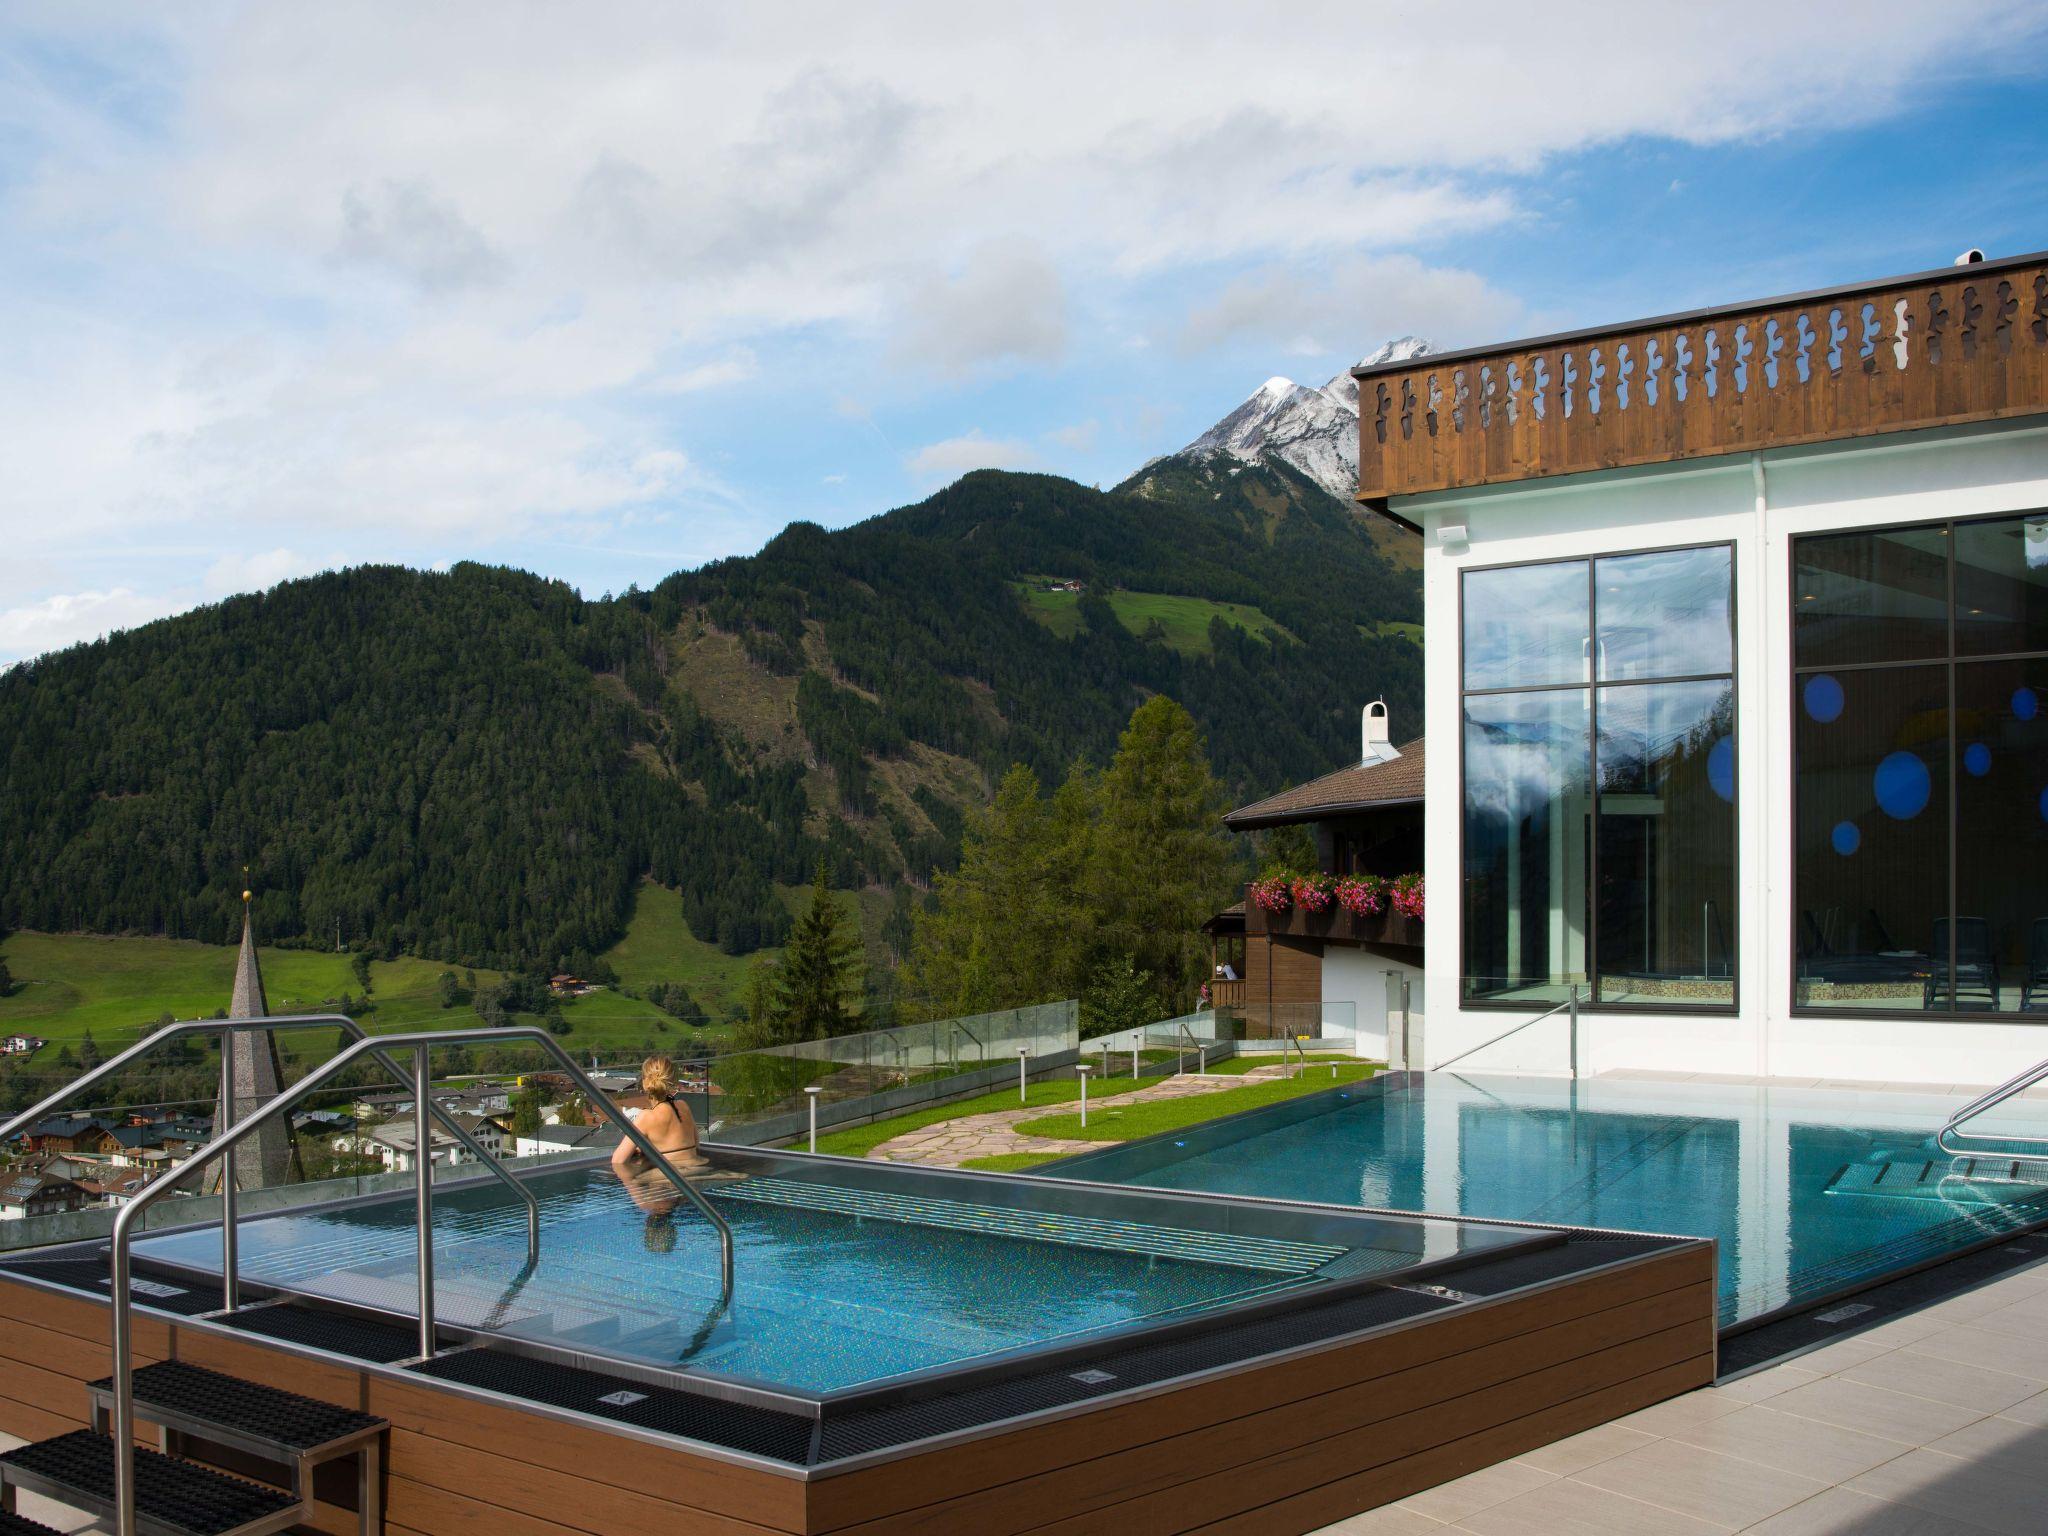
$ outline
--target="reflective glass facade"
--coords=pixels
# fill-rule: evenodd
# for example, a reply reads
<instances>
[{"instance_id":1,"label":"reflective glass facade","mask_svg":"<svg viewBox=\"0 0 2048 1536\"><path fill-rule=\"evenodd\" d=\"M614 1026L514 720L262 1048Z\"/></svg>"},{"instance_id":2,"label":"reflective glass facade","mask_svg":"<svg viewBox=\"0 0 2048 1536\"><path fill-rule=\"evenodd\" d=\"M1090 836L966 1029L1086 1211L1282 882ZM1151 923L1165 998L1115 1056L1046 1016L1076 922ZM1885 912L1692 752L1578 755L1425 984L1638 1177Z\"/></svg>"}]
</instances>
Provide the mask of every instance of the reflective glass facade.
<instances>
[{"instance_id":1,"label":"reflective glass facade","mask_svg":"<svg viewBox=\"0 0 2048 1536\"><path fill-rule=\"evenodd\" d=\"M2048 513L1801 538L1793 550L1796 857L1795 1006L1836 1011L1904 1010L1961 1014L2048 1012L2048 632Z\"/></svg>"},{"instance_id":2,"label":"reflective glass facade","mask_svg":"<svg viewBox=\"0 0 2048 1536\"><path fill-rule=\"evenodd\" d=\"M1522 1004L1589 983L1595 1004L1689 1009L1732 1006L1735 974L1735 762L1731 553L1717 546L1469 571L1463 576L1463 997Z\"/></svg>"}]
</instances>

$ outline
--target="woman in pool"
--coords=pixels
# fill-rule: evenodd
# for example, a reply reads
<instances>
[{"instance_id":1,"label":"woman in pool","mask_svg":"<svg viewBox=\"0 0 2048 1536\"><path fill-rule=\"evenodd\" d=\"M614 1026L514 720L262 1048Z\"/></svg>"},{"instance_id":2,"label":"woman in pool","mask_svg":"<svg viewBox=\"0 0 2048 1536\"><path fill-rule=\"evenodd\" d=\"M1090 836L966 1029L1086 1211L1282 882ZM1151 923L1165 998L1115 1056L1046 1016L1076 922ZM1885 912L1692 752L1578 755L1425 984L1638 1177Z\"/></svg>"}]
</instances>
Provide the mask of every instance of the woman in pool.
<instances>
[{"instance_id":1,"label":"woman in pool","mask_svg":"<svg viewBox=\"0 0 2048 1536\"><path fill-rule=\"evenodd\" d=\"M699 1150L699 1131L689 1106L678 1098L678 1084L674 1062L665 1054L646 1058L641 1071L641 1089L648 1103L634 1122L636 1130L679 1172L700 1174L711 1167ZM612 1158L613 1169L629 1186L651 1174L661 1177L629 1139L623 1137Z\"/></svg>"}]
</instances>

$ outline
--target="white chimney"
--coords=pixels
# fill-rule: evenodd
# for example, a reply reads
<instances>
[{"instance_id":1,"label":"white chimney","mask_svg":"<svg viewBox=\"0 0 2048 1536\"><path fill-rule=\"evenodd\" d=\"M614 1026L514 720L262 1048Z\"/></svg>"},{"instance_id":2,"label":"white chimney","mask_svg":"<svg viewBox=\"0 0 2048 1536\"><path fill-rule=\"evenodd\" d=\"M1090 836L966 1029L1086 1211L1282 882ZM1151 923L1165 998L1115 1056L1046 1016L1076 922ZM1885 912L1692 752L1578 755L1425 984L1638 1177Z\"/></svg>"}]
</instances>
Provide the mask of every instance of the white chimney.
<instances>
[{"instance_id":1,"label":"white chimney","mask_svg":"<svg viewBox=\"0 0 2048 1536\"><path fill-rule=\"evenodd\" d=\"M1370 764L1395 760L1402 754L1391 744L1388 711L1384 700L1376 700L1364 707L1362 723L1362 764Z\"/></svg>"}]
</instances>

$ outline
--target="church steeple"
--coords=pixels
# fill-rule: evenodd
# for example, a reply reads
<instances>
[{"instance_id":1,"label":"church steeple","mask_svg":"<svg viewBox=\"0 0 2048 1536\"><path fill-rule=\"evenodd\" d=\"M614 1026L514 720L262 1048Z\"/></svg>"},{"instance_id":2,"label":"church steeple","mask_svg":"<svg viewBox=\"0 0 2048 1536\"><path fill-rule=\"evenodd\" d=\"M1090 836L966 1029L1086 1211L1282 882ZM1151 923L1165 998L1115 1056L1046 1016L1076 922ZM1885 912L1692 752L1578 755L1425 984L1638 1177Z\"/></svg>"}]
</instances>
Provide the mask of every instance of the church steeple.
<instances>
[{"instance_id":1,"label":"church steeple","mask_svg":"<svg viewBox=\"0 0 2048 1536\"><path fill-rule=\"evenodd\" d=\"M229 1012L229 1018L248 1019L268 1017L268 1009L253 934L250 906L252 894L250 890L243 889L244 920Z\"/></svg>"},{"instance_id":2,"label":"church steeple","mask_svg":"<svg viewBox=\"0 0 2048 1536\"><path fill-rule=\"evenodd\" d=\"M276 1041L272 1031L264 1029L239 1032L235 1052L231 1102L225 1114L217 1110L216 1121L221 1126L246 1117L279 1094L283 1077ZM231 1156L238 1187L245 1189L269 1187L290 1181L297 1161L295 1135L283 1119L275 1119L265 1125ZM228 1016L235 1019L257 1019L269 1017L253 933L251 909L252 892L246 886L248 872L245 867L244 921Z\"/></svg>"}]
</instances>

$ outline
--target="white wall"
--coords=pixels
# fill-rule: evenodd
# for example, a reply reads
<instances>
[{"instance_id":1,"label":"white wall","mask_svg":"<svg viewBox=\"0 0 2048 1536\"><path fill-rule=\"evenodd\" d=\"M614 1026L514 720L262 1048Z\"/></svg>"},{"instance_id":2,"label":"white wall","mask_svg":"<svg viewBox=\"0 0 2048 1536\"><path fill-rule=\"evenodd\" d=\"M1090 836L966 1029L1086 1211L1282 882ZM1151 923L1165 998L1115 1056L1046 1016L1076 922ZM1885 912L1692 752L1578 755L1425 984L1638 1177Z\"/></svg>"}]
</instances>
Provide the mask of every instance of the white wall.
<instances>
[{"instance_id":1,"label":"white wall","mask_svg":"<svg viewBox=\"0 0 2048 1536\"><path fill-rule=\"evenodd\" d=\"M1511 1027L1518 1014L1460 1007L1459 573L1463 568L1719 541L1735 545L1738 715L1739 995L1734 1015L1586 1015L1581 1028L1581 1071L1635 1068L1946 1084L1996 1082L2048 1053L2048 1031L2036 1024L1942 1022L1903 1014L1794 1019L1790 1007L1794 970L1789 732L1793 705L1789 659L1790 539L1809 532L2030 510L2048 505L2048 423L2039 418L1915 433L1397 500L1395 510L1424 529L1428 767L1426 968L1434 1001L1427 1060L1440 1062ZM1562 1020L1551 1020L1474 1058L1474 1065L1501 1070L1563 1071L1567 1051ZM1436 536L1443 524L1465 524L1469 541L1446 548Z\"/></svg>"},{"instance_id":2,"label":"white wall","mask_svg":"<svg viewBox=\"0 0 2048 1536\"><path fill-rule=\"evenodd\" d=\"M1421 969L1353 947L1331 944L1324 946L1321 974L1323 1004L1352 1004L1356 1039L1355 1054L1375 1060L1386 1060L1389 1042L1388 975L1407 975L1419 984Z\"/></svg>"}]
</instances>

